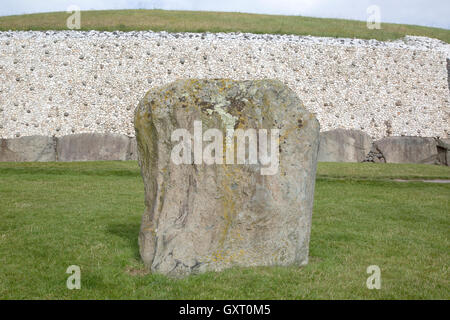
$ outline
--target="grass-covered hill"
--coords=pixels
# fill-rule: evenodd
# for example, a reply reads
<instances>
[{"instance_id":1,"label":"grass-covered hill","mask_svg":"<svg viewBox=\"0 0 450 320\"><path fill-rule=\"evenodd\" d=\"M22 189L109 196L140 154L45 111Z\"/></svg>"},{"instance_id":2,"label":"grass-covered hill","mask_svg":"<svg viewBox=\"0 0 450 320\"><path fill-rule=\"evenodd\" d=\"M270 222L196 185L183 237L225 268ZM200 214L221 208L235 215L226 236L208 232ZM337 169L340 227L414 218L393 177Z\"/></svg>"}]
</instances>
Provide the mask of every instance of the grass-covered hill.
<instances>
[{"instance_id":1,"label":"grass-covered hill","mask_svg":"<svg viewBox=\"0 0 450 320\"><path fill-rule=\"evenodd\" d=\"M394 24L382 23L380 31L367 29L366 22L340 19L327 19L296 16L249 14L245 13L182 11L148 10L109 10L107 11L81 11L81 30L119 31L147 30L177 32L241 32L258 33L287 34L353 38L387 40L397 39L408 35L425 36L440 39L450 44L450 30L411 25ZM54 12L0 17L0 30L4 31L11 30L67 30L66 21L70 14L63 12Z\"/></svg>"}]
</instances>

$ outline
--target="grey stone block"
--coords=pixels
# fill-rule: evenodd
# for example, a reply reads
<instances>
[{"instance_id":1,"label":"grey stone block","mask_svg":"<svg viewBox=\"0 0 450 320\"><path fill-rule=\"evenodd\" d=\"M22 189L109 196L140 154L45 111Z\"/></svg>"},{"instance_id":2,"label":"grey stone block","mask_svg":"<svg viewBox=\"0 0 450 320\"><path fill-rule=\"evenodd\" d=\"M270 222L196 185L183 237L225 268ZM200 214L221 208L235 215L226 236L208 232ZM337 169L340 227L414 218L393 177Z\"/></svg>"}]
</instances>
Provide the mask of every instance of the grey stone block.
<instances>
[{"instance_id":1,"label":"grey stone block","mask_svg":"<svg viewBox=\"0 0 450 320\"><path fill-rule=\"evenodd\" d=\"M437 144L435 138L416 137L406 136L404 137L387 137L374 142L374 146L378 151L382 153L387 163L406 163L429 164L434 164L438 163L438 159Z\"/></svg>"},{"instance_id":2,"label":"grey stone block","mask_svg":"<svg viewBox=\"0 0 450 320\"><path fill-rule=\"evenodd\" d=\"M441 139L437 139L436 141L437 145L438 159L439 164L444 165L450 166L450 139L448 138L445 138Z\"/></svg>"},{"instance_id":3,"label":"grey stone block","mask_svg":"<svg viewBox=\"0 0 450 320\"><path fill-rule=\"evenodd\" d=\"M88 133L83 133L81 134L77 134L64 136L57 139L57 146L56 148L58 161L86 161L109 160L127 160L130 140L126 135L110 134Z\"/></svg>"},{"instance_id":4,"label":"grey stone block","mask_svg":"<svg viewBox=\"0 0 450 320\"><path fill-rule=\"evenodd\" d=\"M56 161L55 141L52 137L40 136L27 136L23 137L10 139L0 139L0 161L26 162L37 161L41 162L50 161Z\"/></svg>"},{"instance_id":5,"label":"grey stone block","mask_svg":"<svg viewBox=\"0 0 450 320\"><path fill-rule=\"evenodd\" d=\"M360 162L364 161L372 146L372 140L369 135L361 131L357 130L337 129L320 133L320 141L318 157L318 161L323 162Z\"/></svg>"},{"instance_id":6,"label":"grey stone block","mask_svg":"<svg viewBox=\"0 0 450 320\"><path fill-rule=\"evenodd\" d=\"M137 157L138 157L137 146L136 138L130 138L130 143L128 156L128 160L138 160Z\"/></svg>"}]
</instances>

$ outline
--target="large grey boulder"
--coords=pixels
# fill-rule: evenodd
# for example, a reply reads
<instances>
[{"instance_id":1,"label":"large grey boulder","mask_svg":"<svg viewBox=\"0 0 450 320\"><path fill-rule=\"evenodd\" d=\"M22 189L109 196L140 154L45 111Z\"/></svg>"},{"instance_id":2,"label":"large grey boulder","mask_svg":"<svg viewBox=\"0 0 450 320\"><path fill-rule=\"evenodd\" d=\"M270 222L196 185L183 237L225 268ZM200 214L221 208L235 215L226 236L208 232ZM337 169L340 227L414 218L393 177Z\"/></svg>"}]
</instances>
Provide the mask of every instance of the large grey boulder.
<instances>
[{"instance_id":1,"label":"large grey boulder","mask_svg":"<svg viewBox=\"0 0 450 320\"><path fill-rule=\"evenodd\" d=\"M364 161L372 146L372 140L369 135L359 130L334 129L336 130L325 131L320 133L320 143L318 157L318 161L323 162L360 162Z\"/></svg>"},{"instance_id":2,"label":"large grey boulder","mask_svg":"<svg viewBox=\"0 0 450 320\"><path fill-rule=\"evenodd\" d=\"M57 157L58 161L84 161L107 160L128 160L129 154L128 156L130 140L126 135L91 133L82 133L80 134L68 135L57 138Z\"/></svg>"},{"instance_id":3,"label":"large grey boulder","mask_svg":"<svg viewBox=\"0 0 450 320\"><path fill-rule=\"evenodd\" d=\"M382 154L387 163L406 163L429 164L436 164L438 161L438 156L436 140L433 138L403 136L401 137L387 137L374 142L374 148Z\"/></svg>"},{"instance_id":4,"label":"large grey boulder","mask_svg":"<svg viewBox=\"0 0 450 320\"><path fill-rule=\"evenodd\" d=\"M180 276L211 270L217 271L233 266L302 265L307 264L319 137L319 124L315 117L306 110L295 93L279 81L271 80L248 81L218 80L192 80L178 81L148 92L135 110L135 126L138 150L138 158L145 187L145 211L143 215L139 237L140 254L145 264L151 271L172 276ZM222 148L206 151L211 142L203 142L203 159L197 156L199 139L194 138L192 158L188 146L192 147L192 139L172 139L176 129L186 129L191 133L197 129L200 120L202 124L202 131L206 136L207 129L216 128L225 135L224 154L235 148L230 147L231 137L226 135L226 130L241 129L267 129L270 137L278 128L280 145L270 147L270 156L279 155L275 171L265 171L260 158L257 164L237 164L220 163L220 155L215 158L219 163L207 164L205 155L218 155ZM177 164L180 155L186 156L187 164ZM181 145L188 149L178 149Z\"/></svg>"},{"instance_id":5,"label":"large grey boulder","mask_svg":"<svg viewBox=\"0 0 450 320\"><path fill-rule=\"evenodd\" d=\"M0 139L0 161L28 162L35 161L43 162L56 160L55 143L54 139L52 137L40 136L27 136L23 137L10 139Z\"/></svg>"}]
</instances>

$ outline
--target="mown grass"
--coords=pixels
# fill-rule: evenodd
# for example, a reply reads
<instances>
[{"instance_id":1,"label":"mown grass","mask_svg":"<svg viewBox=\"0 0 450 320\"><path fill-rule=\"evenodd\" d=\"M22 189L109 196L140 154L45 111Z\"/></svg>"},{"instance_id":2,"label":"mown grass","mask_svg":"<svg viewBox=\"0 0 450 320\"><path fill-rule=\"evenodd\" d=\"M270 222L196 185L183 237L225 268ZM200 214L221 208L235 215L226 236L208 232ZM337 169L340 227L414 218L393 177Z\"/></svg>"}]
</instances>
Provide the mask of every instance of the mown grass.
<instances>
[{"instance_id":1,"label":"mown grass","mask_svg":"<svg viewBox=\"0 0 450 320\"><path fill-rule=\"evenodd\" d=\"M297 16L271 15L241 13L217 12L146 10L109 10L107 11L81 11L81 30L120 31L151 30L155 31L184 32L248 32L252 33L287 34L353 38L387 40L397 39L408 35L425 36L440 39L450 44L450 30L411 25L383 23L381 30L371 30L367 28L366 22L350 20L317 18ZM45 13L0 17L0 30L67 30L66 21L69 16L66 12L55 12L53 13Z\"/></svg>"},{"instance_id":2,"label":"mown grass","mask_svg":"<svg viewBox=\"0 0 450 320\"><path fill-rule=\"evenodd\" d=\"M0 299L7 299L269 299L450 299L450 288L448 279L450 210L449 203L450 185L415 182L400 183L384 180L393 178L412 179L419 177L450 179L449 167L411 165L319 163L316 187L309 264L303 268L290 267L235 268L218 273L208 273L177 280L160 275L146 274L139 257L137 239L144 199L143 186L137 162L50 163L0 163ZM366 267L377 264L381 269L382 285L381 290L367 290L366 285ZM81 267L81 290L66 289L67 267L74 264Z\"/></svg>"},{"instance_id":3,"label":"mown grass","mask_svg":"<svg viewBox=\"0 0 450 320\"><path fill-rule=\"evenodd\" d=\"M376 180L391 180L395 179L416 180L450 179L450 171L448 167L443 166L419 164L399 164L393 163L385 164L363 163L342 163L322 162L318 164L317 178L334 179L346 179L359 180L363 179Z\"/></svg>"}]
</instances>

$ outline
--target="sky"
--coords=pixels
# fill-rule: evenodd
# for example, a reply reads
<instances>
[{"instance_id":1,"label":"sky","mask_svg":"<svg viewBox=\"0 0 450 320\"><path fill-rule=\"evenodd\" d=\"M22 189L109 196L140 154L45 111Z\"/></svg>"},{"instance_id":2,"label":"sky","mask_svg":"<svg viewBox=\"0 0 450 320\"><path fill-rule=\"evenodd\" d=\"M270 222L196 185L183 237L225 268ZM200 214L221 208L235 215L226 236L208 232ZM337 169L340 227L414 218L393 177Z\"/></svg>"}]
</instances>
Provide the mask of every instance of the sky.
<instances>
[{"instance_id":1,"label":"sky","mask_svg":"<svg viewBox=\"0 0 450 320\"><path fill-rule=\"evenodd\" d=\"M226 11L273 14L296 15L319 17L352 19L366 21L368 16L367 8L372 5L377 5L380 9L381 22L387 22L407 24L413 24L450 29L450 0L224 0L117 0L0 0L0 16L29 13L57 11L65 11L71 5L76 5L83 10L132 9L196 10L215 11Z\"/></svg>"}]
</instances>

